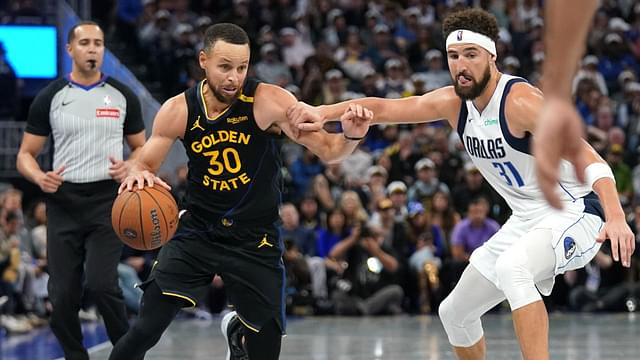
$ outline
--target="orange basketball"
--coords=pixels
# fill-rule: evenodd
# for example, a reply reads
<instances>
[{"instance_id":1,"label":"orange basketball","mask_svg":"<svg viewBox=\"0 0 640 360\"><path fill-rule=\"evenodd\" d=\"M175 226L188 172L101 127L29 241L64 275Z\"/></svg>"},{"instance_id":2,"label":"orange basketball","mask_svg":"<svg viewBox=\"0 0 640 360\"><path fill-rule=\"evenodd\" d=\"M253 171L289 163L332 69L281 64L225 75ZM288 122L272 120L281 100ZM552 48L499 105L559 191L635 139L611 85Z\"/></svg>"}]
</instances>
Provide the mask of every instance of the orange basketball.
<instances>
[{"instance_id":1,"label":"orange basketball","mask_svg":"<svg viewBox=\"0 0 640 360\"><path fill-rule=\"evenodd\" d=\"M127 245L138 250L148 250L155 249L165 244L175 233L178 223L178 207L172 195L166 189L159 185L152 187L145 187L141 190L134 186L134 191L125 191L118 195L112 207L112 225L118 237Z\"/></svg>"}]
</instances>

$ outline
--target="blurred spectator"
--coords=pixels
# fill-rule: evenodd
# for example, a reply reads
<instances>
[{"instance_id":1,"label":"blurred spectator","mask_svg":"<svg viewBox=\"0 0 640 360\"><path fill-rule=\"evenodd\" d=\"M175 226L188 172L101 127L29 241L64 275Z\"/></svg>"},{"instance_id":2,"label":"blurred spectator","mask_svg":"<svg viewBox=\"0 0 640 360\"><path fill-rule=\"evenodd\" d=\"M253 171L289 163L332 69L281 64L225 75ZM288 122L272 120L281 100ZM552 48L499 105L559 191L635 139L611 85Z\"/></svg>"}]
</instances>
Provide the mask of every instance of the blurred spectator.
<instances>
[{"instance_id":1,"label":"blurred spectator","mask_svg":"<svg viewBox=\"0 0 640 360\"><path fill-rule=\"evenodd\" d=\"M450 236L454 227L460 220L460 214L454 209L450 199L450 194L447 192L437 191L432 197L429 210L430 216L430 220L433 225L438 226L442 229L444 235L445 249L450 249Z\"/></svg>"},{"instance_id":2,"label":"blurred spectator","mask_svg":"<svg viewBox=\"0 0 640 360\"><path fill-rule=\"evenodd\" d=\"M624 42L623 38L618 34L613 32L607 34L604 38L603 56L600 60L598 68L603 75L609 89L615 91L619 90L617 80L620 73L627 68L637 71L638 69L638 64L634 57L629 53L628 48Z\"/></svg>"},{"instance_id":3,"label":"blurred spectator","mask_svg":"<svg viewBox=\"0 0 640 360\"><path fill-rule=\"evenodd\" d=\"M622 146L618 144L614 144L609 149L606 159L614 174L616 185L623 207L629 205L633 195L633 187L630 167L621 160L624 153L624 150Z\"/></svg>"},{"instance_id":4,"label":"blurred spectator","mask_svg":"<svg viewBox=\"0 0 640 360\"><path fill-rule=\"evenodd\" d=\"M408 197L409 201L416 201L422 203L430 202L432 196L438 191L449 193L449 187L438 179L436 167L433 161L428 158L423 158L415 164L416 182L408 189Z\"/></svg>"},{"instance_id":5,"label":"blurred spectator","mask_svg":"<svg viewBox=\"0 0 640 360\"><path fill-rule=\"evenodd\" d=\"M284 239L290 239L302 255L315 256L316 246L316 236L314 232L300 225L299 218L299 213L295 205L288 203L283 203L280 208L280 215L283 223L279 226L280 233L280 237Z\"/></svg>"},{"instance_id":6,"label":"blurred spectator","mask_svg":"<svg viewBox=\"0 0 640 360\"><path fill-rule=\"evenodd\" d=\"M631 304L629 309L627 306L628 302L636 302L640 295L640 284L627 283L627 270L618 262L613 261L609 244L604 244L592 261L574 275L577 277L576 282L569 295L569 303L572 309L576 311L592 312L607 311L635 311L637 304Z\"/></svg>"},{"instance_id":7,"label":"blurred spectator","mask_svg":"<svg viewBox=\"0 0 640 360\"><path fill-rule=\"evenodd\" d=\"M588 55L583 58L581 63L581 67L576 74L573 81L573 90L575 94L577 87L579 82L583 79L589 79L595 83L598 88L603 95L608 95L608 91L607 86L605 80L603 76L598 70L599 61L596 55Z\"/></svg>"},{"instance_id":8,"label":"blurred spectator","mask_svg":"<svg viewBox=\"0 0 640 360\"><path fill-rule=\"evenodd\" d=\"M318 203L315 197L310 195L305 195L300 202L299 209L300 207L300 222L303 227L311 231L316 232L320 230L325 222L324 214L319 211Z\"/></svg>"},{"instance_id":9,"label":"blurred spectator","mask_svg":"<svg viewBox=\"0 0 640 360\"><path fill-rule=\"evenodd\" d=\"M347 190L342 193L340 200L339 205L345 216L347 226L352 227L365 223L368 219L368 215L361 202L360 198L356 192L351 190Z\"/></svg>"},{"instance_id":10,"label":"blurred spectator","mask_svg":"<svg viewBox=\"0 0 640 360\"><path fill-rule=\"evenodd\" d=\"M304 148L301 157L296 160L290 167L290 170L294 186L295 186L294 190L295 192L292 197L297 202L306 192L309 187L311 180L317 175L322 173L325 167L315 154L306 148Z\"/></svg>"},{"instance_id":11,"label":"blurred spectator","mask_svg":"<svg viewBox=\"0 0 640 360\"><path fill-rule=\"evenodd\" d=\"M383 92L387 98L397 98L410 96L414 91L412 83L406 76L404 65L400 59L392 58L385 62L384 68L386 77L385 76Z\"/></svg>"},{"instance_id":12,"label":"blurred spectator","mask_svg":"<svg viewBox=\"0 0 640 360\"><path fill-rule=\"evenodd\" d=\"M394 58L399 56L397 49L394 44L390 29L386 24L380 23L373 28L373 42L367 50L365 56L371 60L377 71L382 71L384 65L388 59Z\"/></svg>"},{"instance_id":13,"label":"blurred spectator","mask_svg":"<svg viewBox=\"0 0 640 360\"><path fill-rule=\"evenodd\" d=\"M460 221L454 228L451 237L451 252L453 260L467 264L470 254L484 243L500 229L500 225L494 220L487 217L489 210L489 200L483 197L477 197L469 203L467 216Z\"/></svg>"},{"instance_id":14,"label":"blurred spectator","mask_svg":"<svg viewBox=\"0 0 640 360\"><path fill-rule=\"evenodd\" d=\"M376 205L378 201L386 197L386 185L388 176L385 168L379 165L373 165L367 171L367 183L362 186L361 190L366 200L367 208L371 212L375 210Z\"/></svg>"},{"instance_id":15,"label":"blurred spectator","mask_svg":"<svg viewBox=\"0 0 640 360\"><path fill-rule=\"evenodd\" d=\"M432 49L427 51L424 58L426 69L424 73L427 84L427 89L428 91L449 85L451 84L451 76L448 70L444 66L443 56L440 50L436 49Z\"/></svg>"},{"instance_id":16,"label":"blurred spectator","mask_svg":"<svg viewBox=\"0 0 640 360\"><path fill-rule=\"evenodd\" d=\"M465 216L471 200L480 196L490 200L490 216L496 220L504 222L507 217L508 208L501 197L498 196L486 182L476 166L469 161L464 167L465 173L464 178L464 182L460 184L452 191L455 210L459 213Z\"/></svg>"},{"instance_id":17,"label":"blurred spectator","mask_svg":"<svg viewBox=\"0 0 640 360\"><path fill-rule=\"evenodd\" d=\"M278 59L277 47L272 43L267 43L261 47L260 54L262 59L255 65L254 69L258 78L265 82L278 85L283 87L291 83L293 79L290 71L288 67Z\"/></svg>"},{"instance_id":18,"label":"blurred spectator","mask_svg":"<svg viewBox=\"0 0 640 360\"><path fill-rule=\"evenodd\" d=\"M420 154L417 153L414 147L413 135L407 131L400 131L397 142L385 150L385 156L388 156L391 163L391 167L389 171L389 181L403 181L407 183L412 183L414 178L414 166L420 158Z\"/></svg>"},{"instance_id":19,"label":"blurred spectator","mask_svg":"<svg viewBox=\"0 0 640 360\"><path fill-rule=\"evenodd\" d=\"M401 304L403 296L403 290L398 284L398 280L396 276L399 266L397 257L392 249L384 243L384 236L381 230L374 226L364 226L361 231L359 237L349 237L336 244L331 251L331 258L344 259L348 265L344 271L342 279L338 281L332 295L338 315L364 315L397 314L402 311Z\"/></svg>"},{"instance_id":20,"label":"blurred spectator","mask_svg":"<svg viewBox=\"0 0 640 360\"><path fill-rule=\"evenodd\" d=\"M302 72L302 66L308 57L314 54L314 48L307 40L303 38L297 30L291 27L287 27L280 30L280 42L282 46L282 55L285 64L291 68L298 77Z\"/></svg>"},{"instance_id":21,"label":"blurred spectator","mask_svg":"<svg viewBox=\"0 0 640 360\"><path fill-rule=\"evenodd\" d=\"M375 73L375 71L370 63L364 54L364 45L357 29L350 28L343 46L338 48L335 53L334 58L349 77L359 80L363 80L368 74Z\"/></svg>"},{"instance_id":22,"label":"blurred spectator","mask_svg":"<svg viewBox=\"0 0 640 360\"><path fill-rule=\"evenodd\" d=\"M503 73L510 75L517 76L521 75L520 74L520 66L521 68L520 62L516 57L512 56L509 56L504 59L503 64Z\"/></svg>"},{"instance_id":23,"label":"blurred spectator","mask_svg":"<svg viewBox=\"0 0 640 360\"><path fill-rule=\"evenodd\" d=\"M407 204L408 202L407 192L407 188L404 182L400 181L392 181L387 187L387 196L391 201L393 208L393 213L395 221L404 221L408 214Z\"/></svg>"},{"instance_id":24,"label":"blurred spectator","mask_svg":"<svg viewBox=\"0 0 640 360\"><path fill-rule=\"evenodd\" d=\"M316 255L320 257L328 257L330 251L334 245L349 236L353 236L355 232L347 226L344 212L340 208L336 208L327 213L327 223L326 227L321 227L318 232L316 247Z\"/></svg>"},{"instance_id":25,"label":"blurred spectator","mask_svg":"<svg viewBox=\"0 0 640 360\"><path fill-rule=\"evenodd\" d=\"M354 184L357 186L361 185L365 182L367 169L373 164L373 156L360 145L339 164L342 174L344 174L345 180L350 184Z\"/></svg>"}]
</instances>

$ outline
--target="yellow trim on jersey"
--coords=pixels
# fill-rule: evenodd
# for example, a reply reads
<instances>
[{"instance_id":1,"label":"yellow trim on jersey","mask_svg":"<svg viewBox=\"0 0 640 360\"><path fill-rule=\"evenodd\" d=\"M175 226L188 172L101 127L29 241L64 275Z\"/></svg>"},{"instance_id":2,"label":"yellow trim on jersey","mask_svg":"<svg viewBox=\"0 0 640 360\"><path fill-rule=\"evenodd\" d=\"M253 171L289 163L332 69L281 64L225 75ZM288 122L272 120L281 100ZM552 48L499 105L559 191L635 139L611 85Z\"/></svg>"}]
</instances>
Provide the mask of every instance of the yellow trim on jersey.
<instances>
[{"instance_id":1,"label":"yellow trim on jersey","mask_svg":"<svg viewBox=\"0 0 640 360\"><path fill-rule=\"evenodd\" d=\"M190 298L186 296L174 293L168 292L163 291L162 294L164 295L176 297L186 300L192 304L192 308L196 306L196 302Z\"/></svg>"},{"instance_id":2,"label":"yellow trim on jersey","mask_svg":"<svg viewBox=\"0 0 640 360\"><path fill-rule=\"evenodd\" d=\"M254 101L254 97L249 97L241 93L238 98L241 101L248 103L253 103Z\"/></svg>"},{"instance_id":3,"label":"yellow trim on jersey","mask_svg":"<svg viewBox=\"0 0 640 360\"><path fill-rule=\"evenodd\" d=\"M205 115L208 120L214 121L216 120L228 111L231 107L232 106L229 106L213 118L209 116L203 90L206 80L202 80L200 85L200 89L199 89L203 107Z\"/></svg>"},{"instance_id":4,"label":"yellow trim on jersey","mask_svg":"<svg viewBox=\"0 0 640 360\"><path fill-rule=\"evenodd\" d=\"M249 329L257 333L258 333L261 331L253 327L248 324L238 315L238 318L243 325Z\"/></svg>"}]
</instances>

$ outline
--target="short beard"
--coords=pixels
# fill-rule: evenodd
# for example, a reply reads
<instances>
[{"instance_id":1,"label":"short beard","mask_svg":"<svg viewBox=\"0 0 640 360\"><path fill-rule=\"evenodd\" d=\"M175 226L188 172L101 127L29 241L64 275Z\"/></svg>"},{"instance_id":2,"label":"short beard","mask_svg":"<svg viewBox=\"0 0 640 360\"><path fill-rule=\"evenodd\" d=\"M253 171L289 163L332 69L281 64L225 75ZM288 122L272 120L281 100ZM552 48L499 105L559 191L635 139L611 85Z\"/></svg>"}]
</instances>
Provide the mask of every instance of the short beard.
<instances>
[{"instance_id":1,"label":"short beard","mask_svg":"<svg viewBox=\"0 0 640 360\"><path fill-rule=\"evenodd\" d=\"M222 103L227 104L231 104L237 97L239 90L237 90L235 95L229 98L224 95L216 89L210 86L210 89L215 98Z\"/></svg>"},{"instance_id":2,"label":"short beard","mask_svg":"<svg viewBox=\"0 0 640 360\"><path fill-rule=\"evenodd\" d=\"M453 82L454 84L454 89L457 95L463 100L473 100L481 95L487 85L491 77L490 68L488 64L482 78L478 83L474 83L470 89L460 88L456 77Z\"/></svg>"}]
</instances>

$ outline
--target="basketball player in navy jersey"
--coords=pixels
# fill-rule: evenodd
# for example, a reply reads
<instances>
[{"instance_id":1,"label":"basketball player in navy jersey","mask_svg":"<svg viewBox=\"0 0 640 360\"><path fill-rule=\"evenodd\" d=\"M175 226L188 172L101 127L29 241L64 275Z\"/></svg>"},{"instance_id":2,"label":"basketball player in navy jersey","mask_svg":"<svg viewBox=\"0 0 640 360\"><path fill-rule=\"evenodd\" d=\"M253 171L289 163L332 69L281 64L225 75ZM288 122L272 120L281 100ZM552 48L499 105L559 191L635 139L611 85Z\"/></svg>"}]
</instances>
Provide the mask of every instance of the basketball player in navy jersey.
<instances>
[{"instance_id":1,"label":"basketball player in navy jersey","mask_svg":"<svg viewBox=\"0 0 640 360\"><path fill-rule=\"evenodd\" d=\"M336 161L353 151L368 129L372 113L355 104L340 115L344 134L299 132L288 123L285 111L297 102L294 96L281 88L246 77L250 58L249 38L241 28L232 24L223 23L211 26L205 33L204 48L199 55L200 66L205 70L206 79L181 94L169 99L161 108L155 118L152 135L141 151L130 174L123 182L120 191L155 185L168 186L154 175L174 142L178 139L182 140L189 159L185 207L176 234L161 250L151 276L142 286L144 293L139 318L114 347L109 359L139 359L158 341L181 307L195 306L207 290L215 274L221 274L235 310L223 318L222 329L229 347L227 359L277 359L280 353L281 337L285 330L283 245L276 226L280 196L280 159L275 137L283 133L308 148L326 162Z\"/></svg>"},{"instance_id":2,"label":"basketball player in navy jersey","mask_svg":"<svg viewBox=\"0 0 640 360\"><path fill-rule=\"evenodd\" d=\"M398 99L365 98L311 109L303 104L290 109L288 115L293 124L301 130L312 131L321 125L313 120L336 117L355 103L375 112L374 123L420 123L445 119L459 134L471 159L494 189L502 195L514 213L499 231L471 255L470 262L454 290L440 305L439 315L455 352L460 359L485 359L485 344L480 316L507 298L512 310L515 330L524 359L548 359L548 317L539 291L546 295L551 292L555 275L584 266L592 259L605 239L610 239L615 260L629 267L635 239L626 223L610 168L585 141L581 143L581 155L586 158L586 184L576 180L574 166L562 160L557 191L561 194L562 212L550 207L543 196L536 180L534 157L530 154L530 143L536 131L538 116L544 100L541 92L523 79L503 74L497 70L495 41L499 32L496 18L481 9L470 9L450 14L443 22L449 68L454 85L435 90L424 95Z\"/></svg>"}]
</instances>

